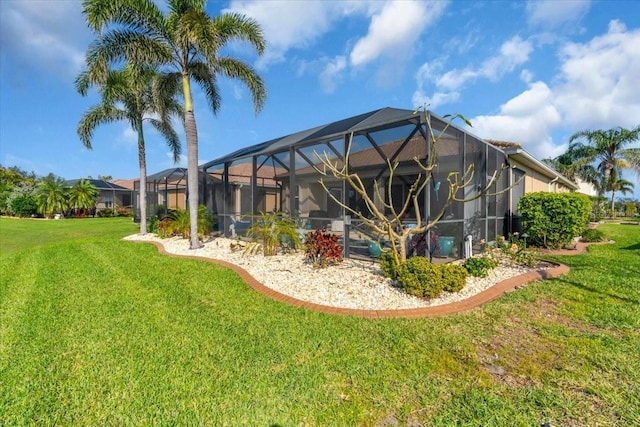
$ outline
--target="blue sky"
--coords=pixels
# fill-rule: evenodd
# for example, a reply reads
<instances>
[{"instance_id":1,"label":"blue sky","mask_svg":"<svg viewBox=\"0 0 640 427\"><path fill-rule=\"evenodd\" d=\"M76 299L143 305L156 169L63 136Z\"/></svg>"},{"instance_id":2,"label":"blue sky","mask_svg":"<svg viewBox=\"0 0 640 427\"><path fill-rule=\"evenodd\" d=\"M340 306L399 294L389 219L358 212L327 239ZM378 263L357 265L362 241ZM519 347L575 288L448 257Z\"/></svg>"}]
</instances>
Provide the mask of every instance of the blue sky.
<instances>
[{"instance_id":1,"label":"blue sky","mask_svg":"<svg viewBox=\"0 0 640 427\"><path fill-rule=\"evenodd\" d=\"M578 130L640 125L640 2L619 0L581 1L558 0L541 2L527 1L308 1L246 0L209 2L207 9L211 16L226 11L238 11L256 19L263 27L269 48L260 59L244 44L229 45L227 52L254 65L267 83L268 99L261 113L255 116L248 91L237 82L221 80L222 110L214 117L198 92L194 96L200 144L200 164L233 150L335 120L387 106L410 109L427 104L436 114L463 113L474 124L472 132L480 137L520 142L537 158L553 157L566 151L568 137ZM0 163L44 175L50 172L68 179L102 175L131 179L139 175L135 135L124 122L98 128L93 139L93 150L86 150L76 135L76 127L83 112L99 101L94 92L84 99L75 91L73 81L82 67L87 46L94 38L83 20L80 1L1 0L0 11ZM165 143L150 129L146 133L148 170L150 174L175 165ZM639 177L627 175L636 185L635 197L640 197Z\"/></svg>"}]
</instances>

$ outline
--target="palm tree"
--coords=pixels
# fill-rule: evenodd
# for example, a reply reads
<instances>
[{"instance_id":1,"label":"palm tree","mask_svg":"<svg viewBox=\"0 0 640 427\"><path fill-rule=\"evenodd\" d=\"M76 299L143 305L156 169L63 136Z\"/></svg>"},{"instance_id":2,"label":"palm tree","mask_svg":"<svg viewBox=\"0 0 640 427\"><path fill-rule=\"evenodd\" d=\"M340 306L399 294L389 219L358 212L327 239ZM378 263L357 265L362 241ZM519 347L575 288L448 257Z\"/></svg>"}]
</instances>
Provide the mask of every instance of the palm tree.
<instances>
[{"instance_id":1,"label":"palm tree","mask_svg":"<svg viewBox=\"0 0 640 427\"><path fill-rule=\"evenodd\" d=\"M625 179L619 178L616 176L614 179L610 179L608 184L606 188L607 191L611 191L611 210L612 216L615 216L615 198L616 192L620 193L624 195L628 193L633 192L634 187L633 183Z\"/></svg>"},{"instance_id":2,"label":"palm tree","mask_svg":"<svg viewBox=\"0 0 640 427\"><path fill-rule=\"evenodd\" d=\"M89 209L94 207L100 191L88 180L80 179L71 188L68 193L68 204L71 209Z\"/></svg>"},{"instance_id":3,"label":"palm tree","mask_svg":"<svg viewBox=\"0 0 640 427\"><path fill-rule=\"evenodd\" d=\"M204 11L205 0L168 0L168 12L165 16L153 0L84 0L83 11L91 28L103 35L89 52L96 63L105 64L124 60L134 63L143 63L165 67L161 88L173 94L181 89L184 101L184 124L187 143L189 208L190 214L190 249L202 247L198 237L198 220L197 215L199 199L198 176L198 137L193 105L191 84L192 80L202 88L210 108L215 115L220 107L221 100L217 77L222 76L240 80L247 86L252 96L256 114L262 109L266 96L266 89L262 79L251 66L237 59L221 55L221 49L232 41L248 41L261 56L265 48L265 40L258 22L236 13L228 13L212 18Z\"/></svg>"},{"instance_id":4,"label":"palm tree","mask_svg":"<svg viewBox=\"0 0 640 427\"><path fill-rule=\"evenodd\" d=\"M576 159L576 152L568 151L554 158L547 158L542 160L542 162L551 167L576 184L580 180L591 184L598 188L600 175L596 169L590 164L586 164L583 162Z\"/></svg>"},{"instance_id":5,"label":"palm tree","mask_svg":"<svg viewBox=\"0 0 640 427\"><path fill-rule=\"evenodd\" d=\"M640 125L630 130L620 127L607 130L586 130L580 131L571 136L569 150L578 165L586 165L596 162L596 168L603 176L605 184L609 182L615 169L630 169L640 175L640 147L629 147L640 139Z\"/></svg>"},{"instance_id":6,"label":"palm tree","mask_svg":"<svg viewBox=\"0 0 640 427\"><path fill-rule=\"evenodd\" d=\"M92 107L83 115L78 126L77 132L85 147L92 149L91 140L94 130L98 125L120 121L128 121L138 137L138 160L140 171L140 236L147 233L147 175L145 141L142 122L147 121L164 137L173 154L174 161L178 162L181 151L179 138L172 124L171 117L175 115L182 117L182 108L175 98L161 93L152 85L158 75L152 68L144 66L140 67L128 64L123 70L109 70L102 68L102 64L95 62L87 55L87 69L81 72L76 81L76 88L84 97L90 85L98 85L102 95L101 103Z\"/></svg>"},{"instance_id":7,"label":"palm tree","mask_svg":"<svg viewBox=\"0 0 640 427\"><path fill-rule=\"evenodd\" d=\"M48 177L38 183L36 189L36 193L38 212L42 213L47 218L51 218L54 213L62 213L67 207L67 196L63 184L63 180L58 178Z\"/></svg>"}]
</instances>

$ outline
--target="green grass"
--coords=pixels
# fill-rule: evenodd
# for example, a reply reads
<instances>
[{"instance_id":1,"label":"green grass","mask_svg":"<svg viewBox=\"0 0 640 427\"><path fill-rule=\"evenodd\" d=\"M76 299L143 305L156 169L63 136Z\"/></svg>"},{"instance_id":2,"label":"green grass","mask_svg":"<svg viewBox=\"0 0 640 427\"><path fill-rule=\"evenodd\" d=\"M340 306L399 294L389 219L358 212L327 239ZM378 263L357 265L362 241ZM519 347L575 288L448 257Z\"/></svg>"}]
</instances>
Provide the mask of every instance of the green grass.
<instances>
[{"instance_id":1,"label":"green grass","mask_svg":"<svg viewBox=\"0 0 640 427\"><path fill-rule=\"evenodd\" d=\"M327 315L272 301L253 291L232 272L206 262L162 256L150 245L121 241L120 237L137 232L134 225L122 219L45 221L0 219L0 425L248 425L253 426L334 425L339 426L423 423L427 425L533 426L547 421L557 426L639 425L640 421L640 226L606 225L601 228L618 243L593 247L586 255L556 258L571 266L573 272L562 278L532 284L471 312L438 319L398 319L376 320Z\"/></svg>"}]
</instances>

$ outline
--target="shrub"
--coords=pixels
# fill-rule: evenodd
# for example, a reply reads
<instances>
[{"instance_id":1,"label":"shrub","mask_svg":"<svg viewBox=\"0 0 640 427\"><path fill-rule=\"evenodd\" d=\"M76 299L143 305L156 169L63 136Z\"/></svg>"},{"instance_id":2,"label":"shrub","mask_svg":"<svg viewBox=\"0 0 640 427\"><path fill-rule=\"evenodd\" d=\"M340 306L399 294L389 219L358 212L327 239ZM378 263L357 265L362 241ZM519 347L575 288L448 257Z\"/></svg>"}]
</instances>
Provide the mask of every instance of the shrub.
<instances>
[{"instance_id":1,"label":"shrub","mask_svg":"<svg viewBox=\"0 0 640 427\"><path fill-rule=\"evenodd\" d=\"M248 236L253 240L246 248L246 252L254 252L262 248L263 256L270 256L275 255L281 250L284 252L294 251L301 247L301 242L296 221L287 215L280 212L266 213L262 212L260 216L254 219L251 226L248 231Z\"/></svg>"},{"instance_id":2,"label":"shrub","mask_svg":"<svg viewBox=\"0 0 640 427\"><path fill-rule=\"evenodd\" d=\"M159 225L159 217L154 215L149 218L147 222L147 232L157 234Z\"/></svg>"},{"instance_id":3,"label":"shrub","mask_svg":"<svg viewBox=\"0 0 640 427\"><path fill-rule=\"evenodd\" d=\"M464 267L468 273L475 277L487 277L490 270L493 269L496 265L494 261L488 257L484 256L478 256L476 257L467 258L464 263Z\"/></svg>"},{"instance_id":4,"label":"shrub","mask_svg":"<svg viewBox=\"0 0 640 427\"><path fill-rule=\"evenodd\" d=\"M606 198L602 196L595 196L591 198L591 207L590 216L589 220L593 222L598 222L604 219L607 209L608 204Z\"/></svg>"},{"instance_id":5,"label":"shrub","mask_svg":"<svg viewBox=\"0 0 640 427\"><path fill-rule=\"evenodd\" d=\"M409 294L421 297L431 298L435 298L441 295L444 289L444 282L442 276L442 269L438 266L432 263L425 257L412 257L403 263L400 268L397 279L399 287Z\"/></svg>"},{"instance_id":6,"label":"shrub","mask_svg":"<svg viewBox=\"0 0 640 427\"><path fill-rule=\"evenodd\" d=\"M307 260L317 267L324 267L330 264L334 264L343 261L342 247L338 244L338 235L327 232L324 228L310 232L306 236L304 246L305 256Z\"/></svg>"},{"instance_id":7,"label":"shrub","mask_svg":"<svg viewBox=\"0 0 640 427\"><path fill-rule=\"evenodd\" d=\"M394 256L392 252L383 252L380 256L380 266L383 276L395 280L397 279L399 271L399 267L395 264Z\"/></svg>"},{"instance_id":8,"label":"shrub","mask_svg":"<svg viewBox=\"0 0 640 427\"><path fill-rule=\"evenodd\" d=\"M37 202L35 198L31 195L20 195L11 200L10 204L11 212L15 215L21 217L29 217L37 214Z\"/></svg>"},{"instance_id":9,"label":"shrub","mask_svg":"<svg viewBox=\"0 0 640 427\"><path fill-rule=\"evenodd\" d=\"M557 248L567 245L585 228L589 219L592 205L588 197L578 193L555 193L540 192L526 194L522 196L518 204L518 209L522 217L523 230L530 236L528 241L531 245L544 247Z\"/></svg>"},{"instance_id":10,"label":"shrub","mask_svg":"<svg viewBox=\"0 0 640 427\"><path fill-rule=\"evenodd\" d=\"M535 252L526 248L524 240L520 237L518 233L510 234L506 238L498 235L493 243L485 245L483 249L484 253L483 255L491 260L494 266L503 265L515 266L516 265L523 265L529 267L534 267L538 260Z\"/></svg>"},{"instance_id":11,"label":"shrub","mask_svg":"<svg viewBox=\"0 0 640 427\"><path fill-rule=\"evenodd\" d=\"M96 215L101 218L108 217L113 217L114 215L113 210L109 208L105 208L98 211L97 211Z\"/></svg>"},{"instance_id":12,"label":"shrub","mask_svg":"<svg viewBox=\"0 0 640 427\"><path fill-rule=\"evenodd\" d=\"M189 238L190 234L190 215L188 210L178 208L169 212L158 224L158 237L165 238L175 236L181 236L184 238ZM211 234L211 216L207 211L205 205L200 205L198 208L198 237L201 239Z\"/></svg>"},{"instance_id":13,"label":"shrub","mask_svg":"<svg viewBox=\"0 0 640 427\"><path fill-rule=\"evenodd\" d=\"M600 230L596 229L592 229L586 228L582 233L581 241L586 242L602 242L606 240L604 233Z\"/></svg>"},{"instance_id":14,"label":"shrub","mask_svg":"<svg viewBox=\"0 0 640 427\"><path fill-rule=\"evenodd\" d=\"M457 292L464 288L467 278L469 274L465 267L459 264L446 264L441 266L442 273L443 287L444 291L449 292Z\"/></svg>"}]
</instances>

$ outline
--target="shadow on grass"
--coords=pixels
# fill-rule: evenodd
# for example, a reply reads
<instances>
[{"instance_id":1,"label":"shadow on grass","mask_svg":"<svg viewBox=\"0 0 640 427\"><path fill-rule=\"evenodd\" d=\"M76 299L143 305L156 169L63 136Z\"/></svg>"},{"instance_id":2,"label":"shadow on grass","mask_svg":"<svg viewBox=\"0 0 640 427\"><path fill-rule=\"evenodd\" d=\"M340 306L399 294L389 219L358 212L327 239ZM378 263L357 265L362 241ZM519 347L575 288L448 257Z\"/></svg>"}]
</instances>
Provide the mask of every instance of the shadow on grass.
<instances>
[{"instance_id":1,"label":"shadow on grass","mask_svg":"<svg viewBox=\"0 0 640 427\"><path fill-rule=\"evenodd\" d=\"M629 246L623 247L622 247L619 249L626 250L640 250L640 243L636 243Z\"/></svg>"},{"instance_id":2,"label":"shadow on grass","mask_svg":"<svg viewBox=\"0 0 640 427\"><path fill-rule=\"evenodd\" d=\"M580 283L562 278L556 278L557 281L573 286L586 291L605 296L624 302L634 304L640 304L640 301L635 299L624 297L619 296L606 292L604 292L590 286Z\"/></svg>"}]
</instances>

